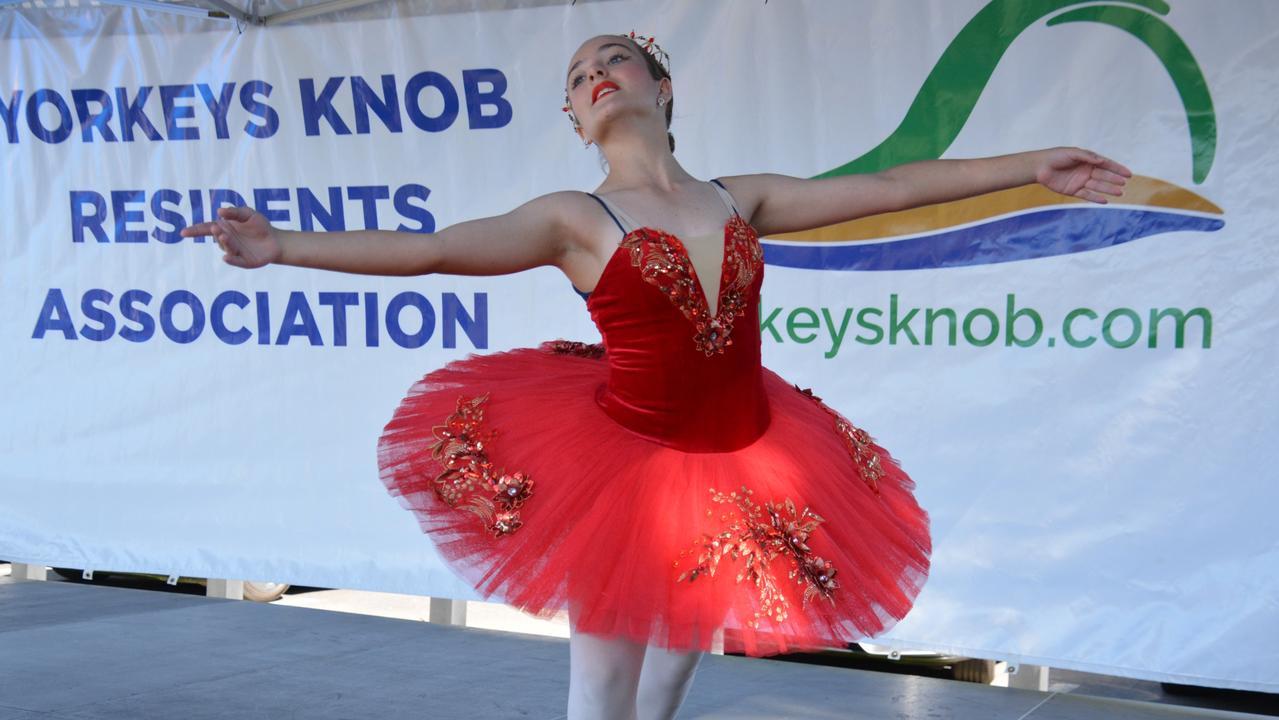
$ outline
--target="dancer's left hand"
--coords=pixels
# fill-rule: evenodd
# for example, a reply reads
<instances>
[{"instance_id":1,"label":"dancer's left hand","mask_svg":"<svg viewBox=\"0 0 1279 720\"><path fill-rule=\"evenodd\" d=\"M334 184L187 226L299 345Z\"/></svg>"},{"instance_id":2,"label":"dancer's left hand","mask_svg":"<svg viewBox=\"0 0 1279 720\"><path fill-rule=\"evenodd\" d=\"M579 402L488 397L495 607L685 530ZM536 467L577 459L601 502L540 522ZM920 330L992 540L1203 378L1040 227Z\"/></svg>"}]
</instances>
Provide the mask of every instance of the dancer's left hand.
<instances>
[{"instance_id":1,"label":"dancer's left hand","mask_svg":"<svg viewBox=\"0 0 1279 720\"><path fill-rule=\"evenodd\" d=\"M1041 151L1035 159L1035 180L1048 188L1062 194L1101 204L1108 203L1106 196L1122 196L1126 178L1132 177L1132 172L1122 164L1086 149L1074 147L1059 147Z\"/></svg>"}]
</instances>

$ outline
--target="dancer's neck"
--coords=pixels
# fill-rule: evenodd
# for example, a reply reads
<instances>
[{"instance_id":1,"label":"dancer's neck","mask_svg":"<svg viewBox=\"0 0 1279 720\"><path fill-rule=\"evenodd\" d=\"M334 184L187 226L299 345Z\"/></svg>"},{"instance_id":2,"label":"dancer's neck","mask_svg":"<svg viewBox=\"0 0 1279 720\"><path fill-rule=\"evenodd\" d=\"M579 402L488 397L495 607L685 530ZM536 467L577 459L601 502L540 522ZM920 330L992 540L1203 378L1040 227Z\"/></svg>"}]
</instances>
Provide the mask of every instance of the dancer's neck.
<instances>
[{"instance_id":1,"label":"dancer's neck","mask_svg":"<svg viewBox=\"0 0 1279 720\"><path fill-rule=\"evenodd\" d=\"M679 186L696 181L675 159L669 148L668 140L664 133L659 138L655 133L629 134L611 139L601 147L609 166L608 176L599 188L601 192L623 191L641 188L651 188L661 192L675 192Z\"/></svg>"}]
</instances>

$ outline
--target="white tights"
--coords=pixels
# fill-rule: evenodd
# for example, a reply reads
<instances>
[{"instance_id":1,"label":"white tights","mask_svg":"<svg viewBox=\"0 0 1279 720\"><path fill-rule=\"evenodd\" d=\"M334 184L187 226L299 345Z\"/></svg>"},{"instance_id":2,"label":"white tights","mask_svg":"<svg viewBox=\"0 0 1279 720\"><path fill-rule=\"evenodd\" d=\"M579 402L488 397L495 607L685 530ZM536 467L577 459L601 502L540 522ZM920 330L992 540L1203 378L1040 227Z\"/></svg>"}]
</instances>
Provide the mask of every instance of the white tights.
<instances>
[{"instance_id":1,"label":"white tights","mask_svg":"<svg viewBox=\"0 0 1279 720\"><path fill-rule=\"evenodd\" d=\"M570 679L567 720L670 720L674 717L691 687L695 672L703 652L674 653L659 647L645 645L621 638L610 638L579 632L571 624L570 647Z\"/></svg>"}]
</instances>

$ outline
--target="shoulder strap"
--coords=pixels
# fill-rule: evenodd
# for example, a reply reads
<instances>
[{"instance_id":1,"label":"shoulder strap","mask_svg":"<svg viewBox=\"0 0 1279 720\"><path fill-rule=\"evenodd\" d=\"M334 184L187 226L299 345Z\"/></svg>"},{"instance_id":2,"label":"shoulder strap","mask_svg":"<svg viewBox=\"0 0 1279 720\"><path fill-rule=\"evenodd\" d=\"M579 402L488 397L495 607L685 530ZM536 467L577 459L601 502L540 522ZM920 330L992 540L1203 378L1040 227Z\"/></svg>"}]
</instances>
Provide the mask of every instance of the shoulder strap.
<instances>
[{"instance_id":1,"label":"shoulder strap","mask_svg":"<svg viewBox=\"0 0 1279 720\"><path fill-rule=\"evenodd\" d=\"M599 203L618 227L621 232L625 235L626 231L622 224L604 200L598 196L592 193L586 193Z\"/></svg>"},{"instance_id":2,"label":"shoulder strap","mask_svg":"<svg viewBox=\"0 0 1279 720\"><path fill-rule=\"evenodd\" d=\"M737 209L734 201L731 195L717 177L710 181L714 186L721 199L732 213L736 215L740 215Z\"/></svg>"},{"instance_id":3,"label":"shoulder strap","mask_svg":"<svg viewBox=\"0 0 1279 720\"><path fill-rule=\"evenodd\" d=\"M631 218L619 207L592 193L588 193L607 211L624 235L640 226Z\"/></svg>"}]
</instances>

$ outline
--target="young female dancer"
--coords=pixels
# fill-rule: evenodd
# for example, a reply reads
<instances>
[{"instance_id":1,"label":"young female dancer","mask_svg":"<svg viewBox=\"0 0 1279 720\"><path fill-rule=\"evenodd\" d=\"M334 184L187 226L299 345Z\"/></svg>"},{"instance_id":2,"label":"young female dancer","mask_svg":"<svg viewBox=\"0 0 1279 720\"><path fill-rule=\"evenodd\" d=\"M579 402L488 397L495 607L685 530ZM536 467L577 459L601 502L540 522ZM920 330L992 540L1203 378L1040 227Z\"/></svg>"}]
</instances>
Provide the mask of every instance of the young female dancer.
<instances>
[{"instance_id":1,"label":"young female dancer","mask_svg":"<svg viewBox=\"0 0 1279 720\"><path fill-rule=\"evenodd\" d=\"M317 233L279 230L250 208L222 208L216 221L184 229L184 236L214 235L230 265L251 269L273 263L378 275L498 275L550 264L562 270L583 295L605 342L596 346L564 341L461 360L429 374L412 388L385 429L378 451L382 482L418 519L445 557L484 594L496 594L527 612L547 615L568 607L572 629L568 718L673 718L689 688L698 660L726 627L747 654L758 655L834 645L877 635L906 614L926 577L931 549L927 515L913 499L913 482L884 449L835 410L760 366L759 290L764 268L758 238L1033 183L1095 203L1120 192L1130 172L1120 164L1079 148L1060 148L982 159L917 162L878 173L811 180L764 173L699 181L679 166L669 130L674 94L665 54L648 37L592 37L574 53L568 68L566 110L583 142L601 147L608 175L594 193L558 192L538 197L504 215L464 222L431 234L364 231Z\"/></svg>"}]
</instances>

